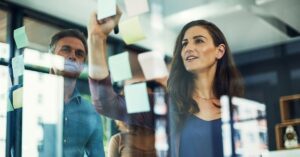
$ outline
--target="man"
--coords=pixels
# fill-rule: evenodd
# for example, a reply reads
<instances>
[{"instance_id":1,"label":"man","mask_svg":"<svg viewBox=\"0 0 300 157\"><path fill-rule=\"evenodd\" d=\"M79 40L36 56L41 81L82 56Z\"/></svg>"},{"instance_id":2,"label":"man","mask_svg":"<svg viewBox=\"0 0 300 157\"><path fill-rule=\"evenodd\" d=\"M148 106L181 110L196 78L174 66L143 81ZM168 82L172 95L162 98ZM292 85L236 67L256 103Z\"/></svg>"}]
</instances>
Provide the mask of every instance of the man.
<instances>
[{"instance_id":1,"label":"man","mask_svg":"<svg viewBox=\"0 0 300 157\"><path fill-rule=\"evenodd\" d=\"M86 59L87 53L87 48L86 39L84 35L77 30L69 29L59 32L52 37L50 45L50 50L53 54L58 55L64 57L65 61L63 70L59 70L59 68L55 67L51 68L50 73L64 76L64 115L63 138L63 157L83 157L85 154L89 157L104 157L103 143L103 139L102 137L103 133L101 120L99 116L92 105L81 97L76 87L76 81L80 74L83 69L83 64Z\"/></svg>"}]
</instances>

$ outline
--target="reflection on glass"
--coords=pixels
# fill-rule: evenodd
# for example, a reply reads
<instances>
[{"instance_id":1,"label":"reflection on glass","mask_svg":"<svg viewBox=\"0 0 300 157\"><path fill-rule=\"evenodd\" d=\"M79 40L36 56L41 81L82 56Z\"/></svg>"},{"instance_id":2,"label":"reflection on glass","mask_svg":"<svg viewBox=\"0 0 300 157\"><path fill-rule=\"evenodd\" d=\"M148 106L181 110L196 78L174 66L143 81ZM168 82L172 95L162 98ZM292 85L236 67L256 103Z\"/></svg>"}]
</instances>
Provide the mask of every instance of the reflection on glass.
<instances>
[{"instance_id":1,"label":"reflection on glass","mask_svg":"<svg viewBox=\"0 0 300 157\"><path fill-rule=\"evenodd\" d=\"M234 154L238 156L247 157L258 157L264 152L268 151L267 136L266 105L252 100L241 98L233 97L230 105L229 97L227 96L221 96L222 116L222 120L223 124L222 126L223 136L224 156L229 157ZM232 134L231 125L233 125L233 132ZM230 117L230 112L232 112L232 117ZM229 108L232 104L232 110ZM233 121L230 124L230 118ZM233 150L231 146L235 146ZM231 142L233 137L233 143ZM234 150L234 152L231 151Z\"/></svg>"},{"instance_id":2,"label":"reflection on glass","mask_svg":"<svg viewBox=\"0 0 300 157\"><path fill-rule=\"evenodd\" d=\"M4 43L6 42L7 32L7 12L3 10L0 9L0 43Z\"/></svg>"},{"instance_id":3,"label":"reflection on glass","mask_svg":"<svg viewBox=\"0 0 300 157\"><path fill-rule=\"evenodd\" d=\"M29 48L35 48L33 49L39 50L43 52L47 52L48 50L51 37L56 33L62 29L40 21L27 17L25 17L24 20L24 24L27 29L26 30L27 36L30 42Z\"/></svg>"},{"instance_id":4,"label":"reflection on glass","mask_svg":"<svg viewBox=\"0 0 300 157\"><path fill-rule=\"evenodd\" d=\"M4 59L4 60L8 61L9 55L9 49L8 44L4 43L1 43L0 41L0 59Z\"/></svg>"},{"instance_id":5,"label":"reflection on glass","mask_svg":"<svg viewBox=\"0 0 300 157\"><path fill-rule=\"evenodd\" d=\"M44 74L36 72L29 71L25 71L24 78L24 83L23 87L24 92L23 101L23 119L22 132L23 130L22 139L22 156L38 157L39 156L53 156L60 157L62 154L62 127L63 105L63 79L62 77L49 74Z\"/></svg>"},{"instance_id":6,"label":"reflection on glass","mask_svg":"<svg viewBox=\"0 0 300 157\"><path fill-rule=\"evenodd\" d=\"M60 56L54 55L50 53L42 53L39 51L31 49L26 48L24 51L24 63L27 65L49 69L55 66L62 70L64 66L64 58Z\"/></svg>"},{"instance_id":7,"label":"reflection on glass","mask_svg":"<svg viewBox=\"0 0 300 157\"><path fill-rule=\"evenodd\" d=\"M0 136L0 156L2 157L2 156L4 157L5 155L6 129L6 122L7 104L8 106L7 101L8 95L7 90L9 87L8 70L6 66L0 66L0 79L1 77L0 86L0 129L1 127Z\"/></svg>"}]
</instances>

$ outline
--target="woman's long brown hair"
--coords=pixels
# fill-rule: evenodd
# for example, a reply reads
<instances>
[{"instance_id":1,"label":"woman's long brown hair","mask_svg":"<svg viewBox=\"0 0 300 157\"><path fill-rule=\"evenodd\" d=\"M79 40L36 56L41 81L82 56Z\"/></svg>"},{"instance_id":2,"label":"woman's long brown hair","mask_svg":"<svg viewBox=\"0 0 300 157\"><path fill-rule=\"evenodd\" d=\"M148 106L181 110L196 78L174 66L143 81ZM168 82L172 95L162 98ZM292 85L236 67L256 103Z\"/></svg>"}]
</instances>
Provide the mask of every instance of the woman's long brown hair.
<instances>
[{"instance_id":1,"label":"woman's long brown hair","mask_svg":"<svg viewBox=\"0 0 300 157\"><path fill-rule=\"evenodd\" d=\"M182 44L181 44L185 33L188 29L194 26L199 26L204 28L208 31L212 38L215 46L219 46L221 44L225 44L225 53L223 57L218 60L216 72L213 85L213 91L216 97L219 98L223 95L238 96L243 96L244 89L243 88L241 76L233 61L229 46L224 35L218 27L212 23L204 20L196 20L198 21L193 21L185 25L178 36L175 45L173 56L172 65L169 77L168 84L168 88L167 88L171 98L170 114L175 114L176 118L180 123L184 118L188 114L200 112L197 104L193 98L193 94L195 89L195 85L194 81L195 77L192 73L187 71L184 66L182 58L181 59Z\"/></svg>"}]
</instances>

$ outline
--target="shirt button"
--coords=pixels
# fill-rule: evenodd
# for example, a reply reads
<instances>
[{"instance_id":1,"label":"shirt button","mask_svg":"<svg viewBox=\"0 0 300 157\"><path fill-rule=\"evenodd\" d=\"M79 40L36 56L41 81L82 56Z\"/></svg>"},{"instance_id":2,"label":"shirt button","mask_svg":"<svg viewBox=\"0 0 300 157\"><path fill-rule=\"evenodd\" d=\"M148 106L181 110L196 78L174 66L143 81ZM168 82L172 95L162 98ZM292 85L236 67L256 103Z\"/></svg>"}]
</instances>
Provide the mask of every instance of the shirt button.
<instances>
[{"instance_id":1,"label":"shirt button","mask_svg":"<svg viewBox=\"0 0 300 157\"><path fill-rule=\"evenodd\" d=\"M69 118L65 117L65 121L69 120L67 119Z\"/></svg>"},{"instance_id":2,"label":"shirt button","mask_svg":"<svg viewBox=\"0 0 300 157\"><path fill-rule=\"evenodd\" d=\"M64 143L67 143L67 141L68 140L64 139Z\"/></svg>"}]
</instances>

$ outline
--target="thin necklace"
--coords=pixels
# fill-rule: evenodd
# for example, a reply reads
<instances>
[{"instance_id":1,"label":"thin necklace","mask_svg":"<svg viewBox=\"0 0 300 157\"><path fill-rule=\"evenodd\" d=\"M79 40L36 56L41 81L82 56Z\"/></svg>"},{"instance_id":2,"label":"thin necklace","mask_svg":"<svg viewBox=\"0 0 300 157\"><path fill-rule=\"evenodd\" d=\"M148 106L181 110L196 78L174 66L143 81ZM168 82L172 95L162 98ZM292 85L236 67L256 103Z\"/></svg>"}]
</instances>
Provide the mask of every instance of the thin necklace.
<instances>
[{"instance_id":1,"label":"thin necklace","mask_svg":"<svg viewBox=\"0 0 300 157\"><path fill-rule=\"evenodd\" d=\"M194 95L199 99L202 99L207 101L214 100L218 100L218 98L206 98L202 97L197 94L198 95Z\"/></svg>"},{"instance_id":2,"label":"thin necklace","mask_svg":"<svg viewBox=\"0 0 300 157\"><path fill-rule=\"evenodd\" d=\"M211 103L217 107L220 107L220 102L218 98L205 98L198 95L195 95L197 99L202 99L203 100Z\"/></svg>"}]
</instances>

